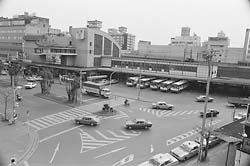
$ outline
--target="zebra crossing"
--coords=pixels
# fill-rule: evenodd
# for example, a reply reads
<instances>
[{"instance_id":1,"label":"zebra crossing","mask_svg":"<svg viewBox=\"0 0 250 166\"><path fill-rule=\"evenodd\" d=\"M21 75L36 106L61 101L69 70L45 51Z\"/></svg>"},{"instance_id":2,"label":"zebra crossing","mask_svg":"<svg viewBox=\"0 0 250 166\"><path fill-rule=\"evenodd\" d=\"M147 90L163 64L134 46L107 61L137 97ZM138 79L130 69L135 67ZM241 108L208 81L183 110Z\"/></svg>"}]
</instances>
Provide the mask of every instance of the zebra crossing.
<instances>
[{"instance_id":1,"label":"zebra crossing","mask_svg":"<svg viewBox=\"0 0 250 166\"><path fill-rule=\"evenodd\" d=\"M35 119L25 122L25 124L33 128L38 131L44 129L54 126L58 124L62 123L75 119L76 117L88 115L92 114L93 113L84 110L79 107L78 108L74 108L69 110L50 115ZM129 116L122 111L119 111L119 113L115 115L107 117L98 117L101 119L110 119L108 118L117 119L126 118Z\"/></svg>"},{"instance_id":2,"label":"zebra crossing","mask_svg":"<svg viewBox=\"0 0 250 166\"><path fill-rule=\"evenodd\" d=\"M201 129L202 128L198 127L185 133L177 136L166 141L166 146L168 146L175 143L180 141L184 139L192 136L202 131L201 130ZM221 119L217 120L214 120L212 123L212 125L214 125L222 121ZM207 123L206 126L208 126L211 124Z\"/></svg>"},{"instance_id":3,"label":"zebra crossing","mask_svg":"<svg viewBox=\"0 0 250 166\"><path fill-rule=\"evenodd\" d=\"M86 132L82 129L79 128L80 132L81 144L81 148L80 153L84 153L90 150L96 149L108 145L134 137L138 136L142 133L141 132L129 131L125 131L121 130L115 131L110 130L104 131L95 130L95 137Z\"/></svg>"},{"instance_id":4,"label":"zebra crossing","mask_svg":"<svg viewBox=\"0 0 250 166\"><path fill-rule=\"evenodd\" d=\"M185 115L196 114L200 112L200 110L196 110L182 111L166 110L153 109L147 108L139 108L140 111L146 112L154 115L158 117L168 117L180 115Z\"/></svg>"}]
</instances>

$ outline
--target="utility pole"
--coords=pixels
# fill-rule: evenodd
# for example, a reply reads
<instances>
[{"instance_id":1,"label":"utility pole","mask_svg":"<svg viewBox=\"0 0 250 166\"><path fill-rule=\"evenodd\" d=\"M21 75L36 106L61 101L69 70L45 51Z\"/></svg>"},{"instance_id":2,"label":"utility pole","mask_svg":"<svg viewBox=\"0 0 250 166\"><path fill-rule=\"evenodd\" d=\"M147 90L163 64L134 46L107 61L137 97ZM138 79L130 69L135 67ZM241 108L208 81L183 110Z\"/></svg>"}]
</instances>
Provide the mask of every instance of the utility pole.
<instances>
[{"instance_id":1,"label":"utility pole","mask_svg":"<svg viewBox=\"0 0 250 166\"><path fill-rule=\"evenodd\" d=\"M202 122L202 128L201 132L200 147L199 156L198 158L200 162L201 162L205 161L206 157L206 155L204 155L205 148L204 147L204 139L207 133L205 132L207 132L205 128L206 114L207 110L207 106L208 102L209 92L211 77L211 65L212 55L213 57L215 52L213 50L209 50L208 52L207 50L204 56L206 57L203 57L207 60L208 66L208 73L206 89L206 97L204 107Z\"/></svg>"},{"instance_id":2,"label":"utility pole","mask_svg":"<svg viewBox=\"0 0 250 166\"><path fill-rule=\"evenodd\" d=\"M16 98L15 94L15 90L14 79L14 75L12 75L12 84L13 98L13 112L15 112L15 107L16 103L15 96Z\"/></svg>"},{"instance_id":3,"label":"utility pole","mask_svg":"<svg viewBox=\"0 0 250 166\"><path fill-rule=\"evenodd\" d=\"M80 69L80 105L82 105L82 71Z\"/></svg>"},{"instance_id":4,"label":"utility pole","mask_svg":"<svg viewBox=\"0 0 250 166\"><path fill-rule=\"evenodd\" d=\"M109 86L111 94L112 92L111 93L111 88L112 82L111 84L112 76L116 71L113 71L110 75L109 82ZM111 97L110 95L109 102L109 106L111 106Z\"/></svg>"}]
</instances>

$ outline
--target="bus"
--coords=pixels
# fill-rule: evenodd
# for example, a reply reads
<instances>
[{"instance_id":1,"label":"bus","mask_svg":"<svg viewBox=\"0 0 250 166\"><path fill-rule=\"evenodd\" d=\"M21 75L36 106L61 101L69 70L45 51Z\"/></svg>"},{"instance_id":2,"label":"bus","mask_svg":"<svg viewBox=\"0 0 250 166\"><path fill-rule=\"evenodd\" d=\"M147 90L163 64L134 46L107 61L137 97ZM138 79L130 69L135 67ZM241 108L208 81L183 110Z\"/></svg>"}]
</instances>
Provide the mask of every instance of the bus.
<instances>
[{"instance_id":1,"label":"bus","mask_svg":"<svg viewBox=\"0 0 250 166\"><path fill-rule=\"evenodd\" d=\"M160 84L166 80L161 79L157 79L152 81L151 80L150 86L151 90L158 90L160 88Z\"/></svg>"},{"instance_id":2,"label":"bus","mask_svg":"<svg viewBox=\"0 0 250 166\"><path fill-rule=\"evenodd\" d=\"M102 83L106 84L107 83L108 85L107 81L108 83L107 77L109 76L105 75L96 75L94 76L89 76L87 77L87 81L89 81L97 83Z\"/></svg>"},{"instance_id":3,"label":"bus","mask_svg":"<svg viewBox=\"0 0 250 166\"><path fill-rule=\"evenodd\" d=\"M144 78L140 79L138 83L137 82L137 87L142 89L150 87L150 85L151 81L155 79L154 77L152 78Z\"/></svg>"},{"instance_id":4,"label":"bus","mask_svg":"<svg viewBox=\"0 0 250 166\"><path fill-rule=\"evenodd\" d=\"M159 87L160 87L160 91L165 92L169 91L171 87L171 85L175 82L177 81L174 80L169 80L162 82Z\"/></svg>"},{"instance_id":5,"label":"bus","mask_svg":"<svg viewBox=\"0 0 250 166\"><path fill-rule=\"evenodd\" d=\"M170 89L171 92L173 92L177 93L183 90L189 86L189 82L186 80L180 80L180 81L173 83Z\"/></svg>"},{"instance_id":6,"label":"bus","mask_svg":"<svg viewBox=\"0 0 250 166\"><path fill-rule=\"evenodd\" d=\"M126 82L126 85L130 87L136 86L139 80L139 77L129 77Z\"/></svg>"}]
</instances>

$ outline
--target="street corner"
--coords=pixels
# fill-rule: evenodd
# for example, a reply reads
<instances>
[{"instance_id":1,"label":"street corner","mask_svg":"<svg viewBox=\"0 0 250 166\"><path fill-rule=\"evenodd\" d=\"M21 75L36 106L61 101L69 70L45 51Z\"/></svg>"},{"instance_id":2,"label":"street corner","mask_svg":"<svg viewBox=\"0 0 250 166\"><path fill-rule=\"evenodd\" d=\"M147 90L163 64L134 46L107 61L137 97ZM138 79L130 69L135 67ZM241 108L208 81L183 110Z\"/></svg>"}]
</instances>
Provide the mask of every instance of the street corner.
<instances>
[{"instance_id":1,"label":"street corner","mask_svg":"<svg viewBox=\"0 0 250 166\"><path fill-rule=\"evenodd\" d=\"M1 145L0 143L1 154L4 162L5 161L9 161L11 157L19 158L21 156L26 152L29 147L31 140L27 129L21 123L17 123L13 125L7 125L3 127L1 127L0 132L2 133L0 139Z\"/></svg>"}]
</instances>

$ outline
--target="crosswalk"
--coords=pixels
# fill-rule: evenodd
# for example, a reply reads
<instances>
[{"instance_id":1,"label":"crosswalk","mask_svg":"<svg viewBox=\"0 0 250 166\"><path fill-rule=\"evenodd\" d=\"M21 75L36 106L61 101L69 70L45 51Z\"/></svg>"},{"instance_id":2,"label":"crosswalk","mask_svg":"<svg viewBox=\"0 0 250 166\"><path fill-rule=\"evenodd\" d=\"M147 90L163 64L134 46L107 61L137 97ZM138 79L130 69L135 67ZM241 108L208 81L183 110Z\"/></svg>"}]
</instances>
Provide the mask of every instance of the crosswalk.
<instances>
[{"instance_id":1,"label":"crosswalk","mask_svg":"<svg viewBox=\"0 0 250 166\"><path fill-rule=\"evenodd\" d=\"M104 146L108 145L134 137L138 136L142 133L141 132L131 131L126 131L120 130L114 131L110 130L104 131L95 130L95 136L91 135L83 130L79 128L80 132L81 144L81 148L80 153L84 153L90 150L96 149Z\"/></svg>"},{"instance_id":2,"label":"crosswalk","mask_svg":"<svg viewBox=\"0 0 250 166\"><path fill-rule=\"evenodd\" d=\"M182 134L170 139L166 141L166 146L168 146L175 143L180 141L184 139L192 136L200 132L201 132L201 128L199 127L198 127L194 129ZM221 122L223 120L219 119L218 120L214 120L212 123L212 125L214 125ZM206 126L209 126L210 124L211 123L207 123Z\"/></svg>"},{"instance_id":3,"label":"crosswalk","mask_svg":"<svg viewBox=\"0 0 250 166\"><path fill-rule=\"evenodd\" d=\"M166 110L153 109L147 108L139 108L140 111L146 112L155 115L153 116L162 117L168 117L183 115L187 115L196 114L200 112L200 110L194 110L182 111Z\"/></svg>"},{"instance_id":4,"label":"crosswalk","mask_svg":"<svg viewBox=\"0 0 250 166\"><path fill-rule=\"evenodd\" d=\"M54 126L58 124L66 122L76 118L76 117L88 115L92 114L91 112L85 111L86 110L81 107L77 107L79 108L73 108L69 110L46 116L40 118L34 119L30 121L25 122L25 124L33 128L38 131L44 129ZM122 111L118 111L120 112L115 115L107 117L98 117L101 119L111 119L109 118L116 119L126 118L129 116Z\"/></svg>"}]
</instances>

